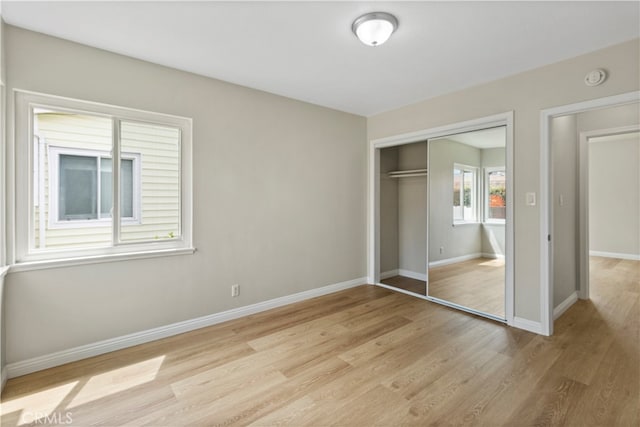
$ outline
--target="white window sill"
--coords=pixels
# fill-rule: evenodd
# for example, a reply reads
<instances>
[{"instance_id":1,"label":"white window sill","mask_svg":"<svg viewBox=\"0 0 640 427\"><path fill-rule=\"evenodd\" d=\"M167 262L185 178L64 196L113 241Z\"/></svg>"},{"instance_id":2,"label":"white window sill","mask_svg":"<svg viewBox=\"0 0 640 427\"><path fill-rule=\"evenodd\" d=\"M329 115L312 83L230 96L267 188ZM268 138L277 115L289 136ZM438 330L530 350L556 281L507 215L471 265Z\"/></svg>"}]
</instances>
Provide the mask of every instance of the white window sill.
<instances>
[{"instance_id":1,"label":"white window sill","mask_svg":"<svg viewBox=\"0 0 640 427\"><path fill-rule=\"evenodd\" d=\"M452 226L455 227L460 226L475 225L479 225L480 223L476 221L465 221L463 222L453 222Z\"/></svg>"},{"instance_id":2,"label":"white window sill","mask_svg":"<svg viewBox=\"0 0 640 427\"><path fill-rule=\"evenodd\" d=\"M0 267L0 279L2 279L8 272L10 268L9 266L3 266L5 267Z\"/></svg>"},{"instance_id":3,"label":"white window sill","mask_svg":"<svg viewBox=\"0 0 640 427\"><path fill-rule=\"evenodd\" d=\"M181 248L177 249L162 249L150 251L98 255L82 257L64 258L50 260L32 261L18 263L10 266L10 273L21 272L35 270L57 268L81 265L130 260L139 259L193 254L196 250L195 248Z\"/></svg>"},{"instance_id":4,"label":"white window sill","mask_svg":"<svg viewBox=\"0 0 640 427\"><path fill-rule=\"evenodd\" d=\"M507 223L503 220L488 220L483 222L483 225L503 225L503 226Z\"/></svg>"}]
</instances>

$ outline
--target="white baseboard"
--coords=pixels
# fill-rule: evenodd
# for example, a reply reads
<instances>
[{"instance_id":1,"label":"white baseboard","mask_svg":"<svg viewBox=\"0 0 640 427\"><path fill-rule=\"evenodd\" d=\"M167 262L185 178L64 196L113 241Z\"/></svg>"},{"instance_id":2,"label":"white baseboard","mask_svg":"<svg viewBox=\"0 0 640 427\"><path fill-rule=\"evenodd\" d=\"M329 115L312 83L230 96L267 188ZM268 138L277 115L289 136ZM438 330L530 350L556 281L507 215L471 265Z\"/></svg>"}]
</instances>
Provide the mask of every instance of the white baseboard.
<instances>
[{"instance_id":1,"label":"white baseboard","mask_svg":"<svg viewBox=\"0 0 640 427\"><path fill-rule=\"evenodd\" d=\"M382 280L399 275L399 270L397 269L393 269L395 270L391 270L384 272L380 273L380 280Z\"/></svg>"},{"instance_id":2,"label":"white baseboard","mask_svg":"<svg viewBox=\"0 0 640 427\"><path fill-rule=\"evenodd\" d=\"M367 279L363 277L322 287L245 306L205 316L105 340L29 359L8 364L6 368L7 375L3 375L3 378L12 378L75 361L129 347L153 341L224 322L275 308L316 297L347 289L367 283Z\"/></svg>"},{"instance_id":3,"label":"white baseboard","mask_svg":"<svg viewBox=\"0 0 640 427\"><path fill-rule=\"evenodd\" d=\"M484 255L481 253L475 253L462 256L435 261L429 263L429 267L435 267L447 265L466 261L482 257Z\"/></svg>"},{"instance_id":4,"label":"white baseboard","mask_svg":"<svg viewBox=\"0 0 640 427\"><path fill-rule=\"evenodd\" d=\"M400 276L402 276L412 278L418 280L426 281L427 277L426 273L413 272L413 271L403 269L399 269L398 272Z\"/></svg>"},{"instance_id":5,"label":"white baseboard","mask_svg":"<svg viewBox=\"0 0 640 427\"><path fill-rule=\"evenodd\" d=\"M615 253L610 252L594 251L590 250L589 253L590 256L595 256L611 258L640 261L640 254Z\"/></svg>"},{"instance_id":6,"label":"white baseboard","mask_svg":"<svg viewBox=\"0 0 640 427\"><path fill-rule=\"evenodd\" d=\"M509 326L511 326L531 332L541 335L544 335L541 322L537 322L522 318L515 316Z\"/></svg>"},{"instance_id":7,"label":"white baseboard","mask_svg":"<svg viewBox=\"0 0 640 427\"><path fill-rule=\"evenodd\" d=\"M578 292L576 291L571 294L553 310L553 316L554 320L558 318L574 304L578 299Z\"/></svg>"},{"instance_id":8,"label":"white baseboard","mask_svg":"<svg viewBox=\"0 0 640 427\"><path fill-rule=\"evenodd\" d=\"M3 390L6 383L8 379L8 373L7 368L5 365L0 371L0 392Z\"/></svg>"}]
</instances>

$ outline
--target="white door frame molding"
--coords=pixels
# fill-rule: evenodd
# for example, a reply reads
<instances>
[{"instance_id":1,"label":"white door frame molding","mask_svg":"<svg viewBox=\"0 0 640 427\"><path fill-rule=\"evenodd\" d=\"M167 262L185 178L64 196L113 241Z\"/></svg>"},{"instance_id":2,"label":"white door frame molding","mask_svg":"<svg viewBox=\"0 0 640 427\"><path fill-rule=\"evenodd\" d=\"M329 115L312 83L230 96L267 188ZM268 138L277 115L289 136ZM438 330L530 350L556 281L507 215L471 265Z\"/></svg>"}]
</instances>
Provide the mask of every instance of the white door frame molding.
<instances>
[{"instance_id":1,"label":"white door frame molding","mask_svg":"<svg viewBox=\"0 0 640 427\"><path fill-rule=\"evenodd\" d=\"M553 335L553 256L551 242L553 226L551 193L551 154L551 140L550 131L552 118L610 107L640 102L640 90L617 95L541 110L540 129L540 202L539 206L540 212L540 316L543 335Z\"/></svg>"},{"instance_id":2,"label":"white door frame molding","mask_svg":"<svg viewBox=\"0 0 640 427\"><path fill-rule=\"evenodd\" d=\"M507 217L505 230L506 254L505 277L505 317L508 325L513 325L514 313L514 272L513 265L514 259L513 250L514 246L513 225L513 133L514 111L507 112L432 128L370 140L368 151L368 235L367 274L369 283L380 284L380 243L379 239L380 225L380 219L379 200L380 196L379 181L380 150L384 148L402 145L450 135L500 126L506 126L506 163L507 185L507 200L511 201L507 206Z\"/></svg>"}]
</instances>

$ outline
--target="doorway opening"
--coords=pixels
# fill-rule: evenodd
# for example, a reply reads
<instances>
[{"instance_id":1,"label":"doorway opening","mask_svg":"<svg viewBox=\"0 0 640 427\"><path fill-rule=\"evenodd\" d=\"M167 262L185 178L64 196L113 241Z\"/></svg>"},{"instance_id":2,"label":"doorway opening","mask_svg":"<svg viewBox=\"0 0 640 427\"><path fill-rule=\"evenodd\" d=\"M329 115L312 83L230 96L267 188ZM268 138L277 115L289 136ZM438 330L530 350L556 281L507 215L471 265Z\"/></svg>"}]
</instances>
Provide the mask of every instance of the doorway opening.
<instances>
[{"instance_id":1,"label":"doorway opening","mask_svg":"<svg viewBox=\"0 0 640 427\"><path fill-rule=\"evenodd\" d=\"M640 261L640 170L637 165L640 158L640 124L593 130L580 133L579 160L579 195L581 199L579 249L579 298L590 299L590 280L591 262L596 261L600 265L610 264L615 260ZM638 103L622 107L631 111L630 117L635 117L639 123Z\"/></svg>"},{"instance_id":2,"label":"doorway opening","mask_svg":"<svg viewBox=\"0 0 640 427\"><path fill-rule=\"evenodd\" d=\"M613 240L631 241L632 222L637 223L637 213L633 219L625 215L639 202L633 202L630 191L633 171L629 178L619 178L626 183L616 182L612 169L620 169L625 161L635 161L636 166L624 168L637 171L637 158L632 158L633 154L618 155L618 166L601 164L589 166L589 157L606 163L617 162L612 157L614 144L600 145L601 151L598 155L589 156L590 147L597 143L604 144L631 132L638 123L638 103L640 99L640 91L543 110L541 114L541 181L540 186L541 232L540 236L541 300L541 332L546 335L553 335L553 322L580 298L589 298L589 259L590 255L589 216L594 204L589 202L589 187L604 187L608 196L619 194L617 201L609 205L598 202L598 216L613 211L623 212L631 225L622 227L627 236ZM588 170L597 168L603 174L594 185L589 185L595 177ZM609 218L609 226L619 221ZM629 121L636 124L628 126Z\"/></svg>"}]
</instances>

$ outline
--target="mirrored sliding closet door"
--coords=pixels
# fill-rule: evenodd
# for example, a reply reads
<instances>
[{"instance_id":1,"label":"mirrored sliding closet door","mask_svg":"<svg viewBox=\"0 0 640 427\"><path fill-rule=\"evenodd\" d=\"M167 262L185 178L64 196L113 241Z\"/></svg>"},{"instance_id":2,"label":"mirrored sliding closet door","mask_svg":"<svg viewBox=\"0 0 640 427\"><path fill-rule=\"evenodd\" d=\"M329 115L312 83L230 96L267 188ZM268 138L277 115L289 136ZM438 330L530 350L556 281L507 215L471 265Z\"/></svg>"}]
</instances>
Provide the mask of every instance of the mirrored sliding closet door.
<instances>
[{"instance_id":1,"label":"mirrored sliding closet door","mask_svg":"<svg viewBox=\"0 0 640 427\"><path fill-rule=\"evenodd\" d=\"M506 196L506 126L490 128L441 137L428 140L429 175L428 188L428 297L433 300L498 319L505 319L505 232L508 200Z\"/></svg>"}]
</instances>

